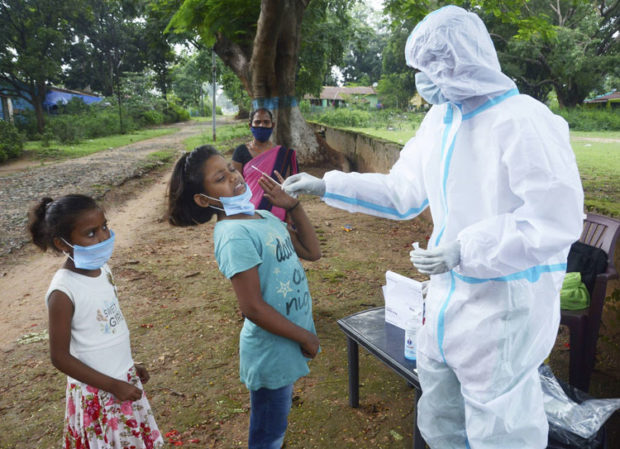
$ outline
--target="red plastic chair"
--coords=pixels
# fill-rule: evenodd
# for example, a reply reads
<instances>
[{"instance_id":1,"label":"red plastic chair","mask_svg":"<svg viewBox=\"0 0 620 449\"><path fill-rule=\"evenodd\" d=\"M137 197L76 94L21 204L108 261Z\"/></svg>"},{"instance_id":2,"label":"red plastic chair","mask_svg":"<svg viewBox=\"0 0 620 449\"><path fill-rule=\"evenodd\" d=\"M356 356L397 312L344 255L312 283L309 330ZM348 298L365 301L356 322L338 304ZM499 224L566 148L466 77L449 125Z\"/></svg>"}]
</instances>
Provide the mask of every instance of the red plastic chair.
<instances>
[{"instance_id":1,"label":"red plastic chair","mask_svg":"<svg viewBox=\"0 0 620 449\"><path fill-rule=\"evenodd\" d=\"M573 311L561 310L561 323L569 328L570 334L569 383L586 393L589 388L591 374L595 364L596 348L607 286L609 280L618 278L618 273L614 265L614 253L620 232L620 221L609 217L588 213L584 223L584 228L579 241L588 245L602 249L608 256L607 271L597 275L595 281L593 289L590 293L591 297L590 306L586 309Z\"/></svg>"}]
</instances>

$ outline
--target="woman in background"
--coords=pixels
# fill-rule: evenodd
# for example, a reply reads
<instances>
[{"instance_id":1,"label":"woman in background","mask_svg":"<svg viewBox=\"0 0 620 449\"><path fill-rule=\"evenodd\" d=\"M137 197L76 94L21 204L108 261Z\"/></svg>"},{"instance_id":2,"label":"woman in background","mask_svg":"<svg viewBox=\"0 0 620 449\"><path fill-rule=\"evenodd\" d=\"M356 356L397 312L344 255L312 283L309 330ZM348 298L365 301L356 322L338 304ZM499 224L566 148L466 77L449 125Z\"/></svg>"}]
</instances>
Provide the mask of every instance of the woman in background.
<instances>
[{"instance_id":1,"label":"woman in background","mask_svg":"<svg viewBox=\"0 0 620 449\"><path fill-rule=\"evenodd\" d=\"M275 171L279 172L284 178L297 173L298 169L295 150L286 148L282 146L273 144L270 139L274 125L272 112L265 108L260 108L251 112L249 126L253 136L253 140L246 144L239 145L235 150L232 157L233 166L242 174L252 193L252 202L257 209L268 210L284 221L286 214L286 210L272 205L270 201L264 197L264 192L258 183L263 172L275 179Z\"/></svg>"}]
</instances>

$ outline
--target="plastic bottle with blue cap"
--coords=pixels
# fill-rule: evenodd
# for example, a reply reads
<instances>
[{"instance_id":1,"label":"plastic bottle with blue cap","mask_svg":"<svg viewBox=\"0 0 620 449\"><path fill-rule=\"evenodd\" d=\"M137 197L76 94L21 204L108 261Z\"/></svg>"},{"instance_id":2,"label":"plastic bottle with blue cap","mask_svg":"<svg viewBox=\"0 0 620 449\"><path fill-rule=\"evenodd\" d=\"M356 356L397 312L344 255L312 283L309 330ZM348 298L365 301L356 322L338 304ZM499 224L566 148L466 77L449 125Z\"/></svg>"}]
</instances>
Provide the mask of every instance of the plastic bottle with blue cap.
<instances>
[{"instance_id":1,"label":"plastic bottle with blue cap","mask_svg":"<svg viewBox=\"0 0 620 449\"><path fill-rule=\"evenodd\" d=\"M405 323L404 357L409 360L416 360L417 356L417 333L422 323L422 311L415 311L411 316Z\"/></svg>"}]
</instances>

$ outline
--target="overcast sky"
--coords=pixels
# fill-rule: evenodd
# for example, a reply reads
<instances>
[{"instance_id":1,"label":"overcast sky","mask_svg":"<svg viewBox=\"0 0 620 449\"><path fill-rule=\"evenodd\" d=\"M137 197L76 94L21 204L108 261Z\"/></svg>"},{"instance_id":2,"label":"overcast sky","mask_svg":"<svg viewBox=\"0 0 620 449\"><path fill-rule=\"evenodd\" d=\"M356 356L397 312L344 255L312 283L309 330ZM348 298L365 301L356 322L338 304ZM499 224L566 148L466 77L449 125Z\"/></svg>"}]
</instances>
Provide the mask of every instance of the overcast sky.
<instances>
[{"instance_id":1,"label":"overcast sky","mask_svg":"<svg viewBox=\"0 0 620 449\"><path fill-rule=\"evenodd\" d=\"M383 0L365 0L365 3L372 8L376 10L382 10L383 8Z\"/></svg>"}]
</instances>

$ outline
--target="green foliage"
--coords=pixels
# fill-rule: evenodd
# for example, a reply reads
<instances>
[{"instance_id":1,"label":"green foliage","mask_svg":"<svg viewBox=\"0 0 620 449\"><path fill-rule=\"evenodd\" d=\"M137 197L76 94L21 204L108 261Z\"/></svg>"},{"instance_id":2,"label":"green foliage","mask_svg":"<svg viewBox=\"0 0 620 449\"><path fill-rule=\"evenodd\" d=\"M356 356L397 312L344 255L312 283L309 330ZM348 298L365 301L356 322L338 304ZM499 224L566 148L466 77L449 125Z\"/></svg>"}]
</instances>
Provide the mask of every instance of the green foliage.
<instances>
[{"instance_id":1,"label":"green foliage","mask_svg":"<svg viewBox=\"0 0 620 449\"><path fill-rule=\"evenodd\" d=\"M23 140L17 128L9 122L0 119L0 163L10 159L18 157L22 152L23 148Z\"/></svg>"},{"instance_id":2,"label":"green foliage","mask_svg":"<svg viewBox=\"0 0 620 449\"><path fill-rule=\"evenodd\" d=\"M59 106L60 111L65 114L79 114L87 112L89 109L87 104L79 97L73 97L65 104Z\"/></svg>"},{"instance_id":3,"label":"green foliage","mask_svg":"<svg viewBox=\"0 0 620 449\"><path fill-rule=\"evenodd\" d=\"M256 25L260 11L260 2L253 0L184 0L172 18L165 32L183 33L197 31L206 47L211 47L215 42L215 35L220 35L236 43L246 43L252 39L256 31ZM172 2L174 9L179 2Z\"/></svg>"},{"instance_id":4,"label":"green foliage","mask_svg":"<svg viewBox=\"0 0 620 449\"><path fill-rule=\"evenodd\" d=\"M615 110L608 110L603 108L589 107L580 107L571 108L552 108L553 112L563 117L568 123L571 130L578 131L620 131L620 114Z\"/></svg>"},{"instance_id":5,"label":"green foliage","mask_svg":"<svg viewBox=\"0 0 620 449\"><path fill-rule=\"evenodd\" d=\"M409 105L409 101L415 92L415 79L413 69L407 72L384 74L380 80L376 89L379 95L379 99L383 103L385 107L392 108L406 109Z\"/></svg>"},{"instance_id":6,"label":"green foliage","mask_svg":"<svg viewBox=\"0 0 620 449\"><path fill-rule=\"evenodd\" d=\"M173 103L169 103L168 107L164 111L164 115L166 123L173 123L181 121L185 121L189 120L190 116L188 111L180 106Z\"/></svg>"},{"instance_id":7,"label":"green foliage","mask_svg":"<svg viewBox=\"0 0 620 449\"><path fill-rule=\"evenodd\" d=\"M352 83L358 83L362 86L369 86L378 81L381 76L381 55L386 45L388 37L387 32L381 29L377 30L373 27L370 21L370 16L373 12L366 6L362 4L353 9L350 30L351 37L346 40L346 47L343 59L342 72L346 85L352 85Z\"/></svg>"},{"instance_id":8,"label":"green foliage","mask_svg":"<svg viewBox=\"0 0 620 449\"><path fill-rule=\"evenodd\" d=\"M253 45L261 8L259 0L184 0L174 15L167 29L171 32L192 36L199 35L198 45L209 47L220 45L249 62L253 57L253 52L261 50ZM298 97L302 97L306 93L319 93L325 77L331 70L331 66L339 64L342 59L344 46L348 38L348 28L350 21L348 9L358 1L334 0L314 0L309 2L303 17L299 54L293 56L298 57L298 67L295 79L295 91ZM244 95L238 96L226 90L228 96L243 110L250 109L237 100L248 101ZM162 8L174 8L176 3L172 0L158 0ZM236 67L235 73L246 71L249 67ZM235 47L231 49L230 42L236 43ZM281 55L286 58L292 55ZM227 81L219 81L226 85Z\"/></svg>"},{"instance_id":9,"label":"green foliage","mask_svg":"<svg viewBox=\"0 0 620 449\"><path fill-rule=\"evenodd\" d=\"M426 113L414 112L405 112L398 109L387 109L368 111L351 111L343 109L339 109L328 113L303 114L307 119L316 122L329 126L353 129L359 132L383 139L403 144L414 135ZM357 116L347 120L347 114L354 114ZM360 123L360 125L352 125L349 123ZM363 112L362 116L358 115L357 112Z\"/></svg>"},{"instance_id":10,"label":"green foliage","mask_svg":"<svg viewBox=\"0 0 620 449\"><path fill-rule=\"evenodd\" d=\"M84 0L51 0L47 1L27 0L4 0L0 4L0 92L19 97L30 103L36 108L42 108L44 89L51 83L58 81L61 77L64 59L71 42L72 30L79 19ZM38 130L42 133L44 125L42 117L39 115Z\"/></svg>"},{"instance_id":11,"label":"green foliage","mask_svg":"<svg viewBox=\"0 0 620 449\"><path fill-rule=\"evenodd\" d=\"M36 137L38 134L37 123L37 119L34 111L27 109L14 114L14 124L19 131L28 139L40 138L40 136Z\"/></svg>"},{"instance_id":12,"label":"green foliage","mask_svg":"<svg viewBox=\"0 0 620 449\"><path fill-rule=\"evenodd\" d=\"M332 110L328 110L316 116L315 120L324 124L337 127L366 127L370 126L373 118L373 116L370 112L361 110L353 110L346 108L340 108Z\"/></svg>"},{"instance_id":13,"label":"green foliage","mask_svg":"<svg viewBox=\"0 0 620 449\"><path fill-rule=\"evenodd\" d=\"M144 19L143 3L134 1L114 0L80 0L83 4L81 10L83 15L71 31L66 33L65 39L73 44L65 57L67 66L63 76L63 84L69 88L80 89L87 85L106 96L116 95L120 78L127 72L141 73L145 71L154 40L163 35L146 28L148 23Z\"/></svg>"},{"instance_id":14,"label":"green foliage","mask_svg":"<svg viewBox=\"0 0 620 449\"><path fill-rule=\"evenodd\" d=\"M190 115L184 108L172 102L166 103L163 99L141 94L127 97L121 108L122 114L123 128L121 132L118 105L115 98L111 98L101 103L86 105L82 102L72 104L69 108L63 107L59 109L59 113L47 117L46 131L42 135L35 132L37 127L33 127L34 117L32 112L17 117L20 129L32 140L43 140L44 145L48 145L53 141L65 144L78 143L86 139L93 139L106 136L133 131L146 127L188 120ZM68 113L76 110L82 111L78 113Z\"/></svg>"},{"instance_id":15,"label":"green foliage","mask_svg":"<svg viewBox=\"0 0 620 449\"><path fill-rule=\"evenodd\" d=\"M48 123L47 129L50 130L57 140L62 143L78 143L83 137L87 130L83 128L75 121L73 116L69 115L63 115L55 118ZM80 122L84 122L84 120L80 120Z\"/></svg>"},{"instance_id":16,"label":"green foliage","mask_svg":"<svg viewBox=\"0 0 620 449\"><path fill-rule=\"evenodd\" d=\"M160 124L164 122L164 115L162 112L155 110L146 110L141 113L140 118L140 122L147 126L151 126Z\"/></svg>"},{"instance_id":17,"label":"green foliage","mask_svg":"<svg viewBox=\"0 0 620 449\"><path fill-rule=\"evenodd\" d=\"M509 76L515 80L521 92L526 93L544 102L551 89L555 89L560 105L567 107L578 105L593 91L600 93L608 79L616 79L620 62L617 43L617 3L611 6L602 0L561 0L553 3L543 0L458 0L450 2L476 12L482 18L493 38L503 70ZM415 24L429 12L448 3L443 1L385 0L385 12L390 13L392 34L405 28L409 33ZM384 74L397 72L403 64L386 67L386 57L384 52ZM404 38L399 41L404 47Z\"/></svg>"},{"instance_id":18,"label":"green foliage","mask_svg":"<svg viewBox=\"0 0 620 449\"><path fill-rule=\"evenodd\" d=\"M299 106L300 112L305 116L309 115L311 111L311 106L308 100L302 100L301 102L300 100Z\"/></svg>"},{"instance_id":19,"label":"green foliage","mask_svg":"<svg viewBox=\"0 0 620 449\"><path fill-rule=\"evenodd\" d=\"M222 68L218 67L219 80L227 97L238 107L239 111L250 111L252 107L251 102L251 98L239 79L231 69L223 64L221 64Z\"/></svg>"},{"instance_id":20,"label":"green foliage","mask_svg":"<svg viewBox=\"0 0 620 449\"><path fill-rule=\"evenodd\" d=\"M309 5L304 14L301 33L303 37L300 48L296 81L296 92L299 98L308 93L318 96L324 83L324 79L330 72L333 65L341 65L347 43L351 39L352 28L352 20L348 10L356 2L348 2L328 0L313 0Z\"/></svg>"},{"instance_id":21,"label":"green foliage","mask_svg":"<svg viewBox=\"0 0 620 449\"><path fill-rule=\"evenodd\" d=\"M191 55L183 54L178 64L172 68L172 81L171 86L175 96L179 99L179 103L185 107L195 106L199 106L205 94L204 84L210 81L211 77L211 51L201 50Z\"/></svg>"},{"instance_id":22,"label":"green foliage","mask_svg":"<svg viewBox=\"0 0 620 449\"><path fill-rule=\"evenodd\" d=\"M86 139L79 143L63 144L53 140L48 147L44 147L43 142L33 141L29 141L25 143L25 149L37 157L42 159L53 158L75 158L84 156L107 149L123 146L143 140L152 138L177 132L178 129L168 127L164 128L141 130L130 133L110 135L92 139Z\"/></svg>"}]
</instances>

